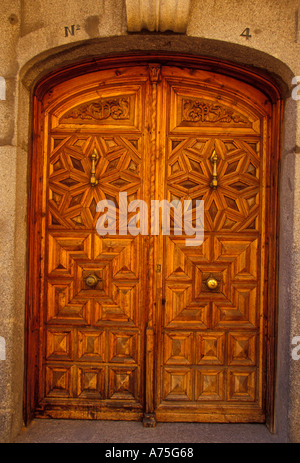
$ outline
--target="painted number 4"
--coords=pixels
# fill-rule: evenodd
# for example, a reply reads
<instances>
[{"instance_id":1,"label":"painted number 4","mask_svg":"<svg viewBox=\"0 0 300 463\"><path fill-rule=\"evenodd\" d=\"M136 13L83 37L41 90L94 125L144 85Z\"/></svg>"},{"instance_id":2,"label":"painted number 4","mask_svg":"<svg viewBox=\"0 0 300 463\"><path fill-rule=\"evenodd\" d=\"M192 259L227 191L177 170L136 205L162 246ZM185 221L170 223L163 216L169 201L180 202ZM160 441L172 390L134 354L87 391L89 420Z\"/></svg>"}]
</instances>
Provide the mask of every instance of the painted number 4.
<instances>
[{"instance_id":1,"label":"painted number 4","mask_svg":"<svg viewBox=\"0 0 300 463\"><path fill-rule=\"evenodd\" d=\"M239 35L246 38L247 40L252 37L250 34L250 28L248 27L246 28L245 28L243 32Z\"/></svg>"}]
</instances>

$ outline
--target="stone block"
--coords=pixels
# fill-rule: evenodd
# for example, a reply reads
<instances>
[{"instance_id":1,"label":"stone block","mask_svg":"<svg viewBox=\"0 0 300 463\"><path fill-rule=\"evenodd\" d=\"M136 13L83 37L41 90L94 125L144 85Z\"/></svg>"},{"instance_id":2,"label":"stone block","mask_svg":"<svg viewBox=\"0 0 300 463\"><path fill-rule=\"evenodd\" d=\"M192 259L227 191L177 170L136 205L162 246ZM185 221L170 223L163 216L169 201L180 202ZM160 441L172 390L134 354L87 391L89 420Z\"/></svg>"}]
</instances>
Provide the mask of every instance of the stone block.
<instances>
[{"instance_id":1,"label":"stone block","mask_svg":"<svg viewBox=\"0 0 300 463\"><path fill-rule=\"evenodd\" d=\"M138 32L144 29L153 32L162 32L171 31L177 33L185 33L186 31L189 17L190 4L190 0L138 0L126 0L127 26L129 32Z\"/></svg>"}]
</instances>

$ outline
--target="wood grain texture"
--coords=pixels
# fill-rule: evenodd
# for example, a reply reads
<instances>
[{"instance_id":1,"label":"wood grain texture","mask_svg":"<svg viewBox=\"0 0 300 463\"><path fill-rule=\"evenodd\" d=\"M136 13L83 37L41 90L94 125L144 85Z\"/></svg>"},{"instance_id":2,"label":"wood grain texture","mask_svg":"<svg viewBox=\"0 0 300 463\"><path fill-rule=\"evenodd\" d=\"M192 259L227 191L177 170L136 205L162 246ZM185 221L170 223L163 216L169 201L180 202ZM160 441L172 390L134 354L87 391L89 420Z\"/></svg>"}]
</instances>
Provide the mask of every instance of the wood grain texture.
<instances>
[{"instance_id":1,"label":"wood grain texture","mask_svg":"<svg viewBox=\"0 0 300 463\"><path fill-rule=\"evenodd\" d=\"M184 68L157 58L149 66L145 58L134 65L125 60L117 66L112 61L105 69L60 81L58 74L50 91L37 90L35 100L34 146L31 179L29 262L27 329L26 416L106 419L143 419L146 426L154 426L154 416L158 421L265 422L272 423L272 399L274 380L276 321L277 206L280 124L271 121L274 108L271 99L277 91L270 85L268 97L254 85L258 76L237 79L241 70L231 77L229 64L226 72L218 74L192 61ZM153 199L181 200L204 201L205 215L205 234L202 246L186 246L186 235L175 233L176 217L171 213L171 235L143 236L117 233L113 236L99 236L95 228L99 215L95 207L100 200L108 199L118 207L119 192L128 192L128 202L142 198L149 207ZM96 186L90 185L91 155L95 149L99 155L95 176L99 180ZM211 188L213 168L210 158L214 149L217 155L217 189ZM211 291L206 284L211 276L217 280L217 288ZM92 288L87 285L86 279L92 273L98 281Z\"/></svg>"}]
</instances>

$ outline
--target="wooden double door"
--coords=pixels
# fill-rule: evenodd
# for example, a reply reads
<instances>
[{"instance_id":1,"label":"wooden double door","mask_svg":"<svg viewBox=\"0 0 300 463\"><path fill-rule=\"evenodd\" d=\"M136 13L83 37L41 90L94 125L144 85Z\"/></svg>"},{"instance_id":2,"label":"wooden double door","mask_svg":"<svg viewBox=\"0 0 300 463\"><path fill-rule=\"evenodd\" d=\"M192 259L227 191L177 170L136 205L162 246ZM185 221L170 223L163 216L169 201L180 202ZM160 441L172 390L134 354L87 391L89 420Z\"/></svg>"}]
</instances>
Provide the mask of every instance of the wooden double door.
<instances>
[{"instance_id":1,"label":"wooden double door","mask_svg":"<svg viewBox=\"0 0 300 463\"><path fill-rule=\"evenodd\" d=\"M164 64L158 61L153 63L115 66L71 78L55 85L35 101L35 135L30 216L31 236L29 247L32 267L38 269L38 283L33 280L34 270L28 280L30 307L37 307L33 330L38 350L30 353L33 342L28 344L28 357L35 358L36 371L34 407L36 416L47 417L144 420L150 426L156 421L206 421L265 422L268 348L268 324L274 308L269 306L268 279L270 264L268 241L276 229L276 209L273 214L269 208L276 205L270 186L274 174L271 167L270 141L272 104L264 94L246 82L199 68ZM151 234L151 200L190 200L195 209L196 199L204 202L204 238L200 245L187 244L185 233L179 234L174 211L170 215L170 233ZM96 205L103 200L109 200L116 208L116 233L98 234L97 225L100 215ZM126 227L138 214L149 226L132 235ZM127 193L128 217L124 224L119 219L120 193ZM147 215L132 207L134 200L143 200L148 207Z\"/></svg>"}]
</instances>

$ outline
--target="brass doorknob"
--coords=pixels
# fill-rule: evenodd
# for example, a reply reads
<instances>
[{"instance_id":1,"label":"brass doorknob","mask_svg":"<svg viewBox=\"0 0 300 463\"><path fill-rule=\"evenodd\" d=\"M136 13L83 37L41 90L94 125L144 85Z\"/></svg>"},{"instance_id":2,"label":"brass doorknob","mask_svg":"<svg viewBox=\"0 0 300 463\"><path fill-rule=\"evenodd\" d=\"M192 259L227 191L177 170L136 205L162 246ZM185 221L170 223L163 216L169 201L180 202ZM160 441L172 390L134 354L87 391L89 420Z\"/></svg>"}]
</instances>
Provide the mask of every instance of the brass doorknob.
<instances>
[{"instance_id":1,"label":"brass doorknob","mask_svg":"<svg viewBox=\"0 0 300 463\"><path fill-rule=\"evenodd\" d=\"M92 274L91 274L87 276L84 281L85 281L85 284L90 287L96 286L98 282L98 279L96 275Z\"/></svg>"},{"instance_id":2,"label":"brass doorknob","mask_svg":"<svg viewBox=\"0 0 300 463\"><path fill-rule=\"evenodd\" d=\"M209 290L213 290L217 288L218 284L218 281L213 277L209 277L207 281L206 280L206 284Z\"/></svg>"}]
</instances>

